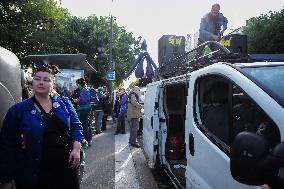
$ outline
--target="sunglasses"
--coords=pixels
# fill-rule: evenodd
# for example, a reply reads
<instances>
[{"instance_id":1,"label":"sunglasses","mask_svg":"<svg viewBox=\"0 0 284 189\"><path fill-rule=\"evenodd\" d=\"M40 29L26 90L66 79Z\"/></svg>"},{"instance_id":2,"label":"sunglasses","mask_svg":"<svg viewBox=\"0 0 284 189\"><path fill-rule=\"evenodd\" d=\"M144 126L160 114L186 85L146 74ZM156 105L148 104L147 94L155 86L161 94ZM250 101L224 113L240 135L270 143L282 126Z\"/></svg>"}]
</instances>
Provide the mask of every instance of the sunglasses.
<instances>
[{"instance_id":1,"label":"sunglasses","mask_svg":"<svg viewBox=\"0 0 284 189\"><path fill-rule=\"evenodd\" d=\"M33 70L38 71L36 70L41 70L45 71L43 70L49 71L51 70L54 75L58 73L61 73L57 67L58 66L47 64L49 63L36 63L38 64L33 64Z\"/></svg>"}]
</instances>

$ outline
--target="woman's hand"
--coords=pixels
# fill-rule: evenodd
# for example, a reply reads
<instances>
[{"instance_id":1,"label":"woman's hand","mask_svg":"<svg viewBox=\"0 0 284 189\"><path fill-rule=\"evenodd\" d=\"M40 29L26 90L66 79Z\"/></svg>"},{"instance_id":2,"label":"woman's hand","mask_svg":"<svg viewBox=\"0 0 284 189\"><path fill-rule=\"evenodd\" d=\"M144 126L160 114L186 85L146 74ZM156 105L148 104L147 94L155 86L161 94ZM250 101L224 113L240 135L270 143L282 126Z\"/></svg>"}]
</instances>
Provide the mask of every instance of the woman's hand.
<instances>
[{"instance_id":1,"label":"woman's hand","mask_svg":"<svg viewBox=\"0 0 284 189\"><path fill-rule=\"evenodd\" d=\"M77 141L76 140L73 144L73 148L70 154L69 158L69 162L72 162L71 167L72 169L77 168L79 167L80 163L80 155L81 143Z\"/></svg>"}]
</instances>

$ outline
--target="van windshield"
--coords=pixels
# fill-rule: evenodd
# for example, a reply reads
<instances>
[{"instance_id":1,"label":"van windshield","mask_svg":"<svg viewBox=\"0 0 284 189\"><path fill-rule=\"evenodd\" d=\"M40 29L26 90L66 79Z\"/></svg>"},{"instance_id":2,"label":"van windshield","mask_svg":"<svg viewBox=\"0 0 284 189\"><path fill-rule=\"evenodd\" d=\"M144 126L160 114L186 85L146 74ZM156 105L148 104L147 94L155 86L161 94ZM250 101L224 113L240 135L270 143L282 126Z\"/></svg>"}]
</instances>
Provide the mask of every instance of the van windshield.
<instances>
[{"instance_id":1,"label":"van windshield","mask_svg":"<svg viewBox=\"0 0 284 189\"><path fill-rule=\"evenodd\" d=\"M245 67L242 69L252 80L256 81L257 84L267 92L277 101L283 106L284 102L284 66L282 65L280 66L272 66L252 67Z\"/></svg>"}]
</instances>

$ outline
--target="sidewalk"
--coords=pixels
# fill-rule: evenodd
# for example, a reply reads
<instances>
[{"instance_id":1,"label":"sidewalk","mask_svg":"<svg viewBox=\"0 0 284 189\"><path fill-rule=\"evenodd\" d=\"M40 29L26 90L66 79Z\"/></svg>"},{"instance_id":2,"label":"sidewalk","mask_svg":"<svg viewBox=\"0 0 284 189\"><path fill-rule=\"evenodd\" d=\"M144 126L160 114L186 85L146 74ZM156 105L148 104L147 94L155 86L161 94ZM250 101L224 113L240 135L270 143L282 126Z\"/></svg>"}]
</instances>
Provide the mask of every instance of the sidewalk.
<instances>
[{"instance_id":1,"label":"sidewalk","mask_svg":"<svg viewBox=\"0 0 284 189\"><path fill-rule=\"evenodd\" d=\"M148 166L144 155L142 150L142 146L139 148L130 147L128 143L129 139L129 127L126 123L126 134L115 135L115 189L135 188L140 189L150 189L148 188L154 189L158 188L151 171ZM114 127L117 125L113 124L112 126Z\"/></svg>"},{"instance_id":2,"label":"sidewalk","mask_svg":"<svg viewBox=\"0 0 284 189\"><path fill-rule=\"evenodd\" d=\"M112 123L108 122L107 126L107 130L93 137L93 143L87 151L86 158L86 162L85 173L83 179L82 185L82 189L106 189L104 188L125 189L131 188L140 189L154 189L158 188L158 187L152 173L147 164L147 162L143 153L142 148L133 148L128 145L129 135L129 128L130 127L126 126L126 134L114 135L116 128L116 123Z\"/></svg>"},{"instance_id":3,"label":"sidewalk","mask_svg":"<svg viewBox=\"0 0 284 189\"><path fill-rule=\"evenodd\" d=\"M138 178L136 174L135 168L134 165L135 164L132 153L131 152L130 146L128 145L129 133L125 134L115 135L115 189L135 188L140 189L140 186Z\"/></svg>"}]
</instances>

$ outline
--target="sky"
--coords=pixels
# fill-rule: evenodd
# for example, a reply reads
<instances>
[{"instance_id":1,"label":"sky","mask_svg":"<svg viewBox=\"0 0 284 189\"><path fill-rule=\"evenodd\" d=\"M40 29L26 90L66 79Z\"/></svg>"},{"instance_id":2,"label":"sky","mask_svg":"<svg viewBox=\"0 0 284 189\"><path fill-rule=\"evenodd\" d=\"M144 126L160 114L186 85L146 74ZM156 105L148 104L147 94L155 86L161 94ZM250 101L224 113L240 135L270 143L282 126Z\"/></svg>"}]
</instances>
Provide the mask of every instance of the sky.
<instances>
[{"instance_id":1,"label":"sky","mask_svg":"<svg viewBox=\"0 0 284 189\"><path fill-rule=\"evenodd\" d=\"M180 35L185 36L188 34L193 34L198 31L201 17L206 13L210 11L212 4L218 2L221 6L221 11L229 20L227 32L244 25L249 18L268 13L268 11L278 11L282 9L284 5L284 0L224 0L174 0L112 0L86 0L61 0L63 7L68 9L72 15L84 17L94 14L98 16L108 16L111 14L116 17L118 24L125 27L128 32L132 32L136 37L139 36L146 40L148 47L148 51L152 57L156 64L158 64L158 39L162 37L162 35Z\"/></svg>"},{"instance_id":2,"label":"sky","mask_svg":"<svg viewBox=\"0 0 284 189\"><path fill-rule=\"evenodd\" d=\"M62 7L67 8L72 15L84 17L94 14L98 16L108 16L111 14L116 17L116 20L119 25L125 27L127 32L132 32L135 37L141 36L147 43L148 51L157 66L158 64L158 40L164 35L171 35L186 36L188 33L192 35L198 31L201 17L206 13L210 11L212 3L218 3L222 6L220 12L229 19L227 34L232 29L244 26L247 20L252 17L256 17L262 14L266 14L270 11L279 11L284 8L284 0L198 0L117 0L92 0L61 0Z\"/></svg>"}]
</instances>

